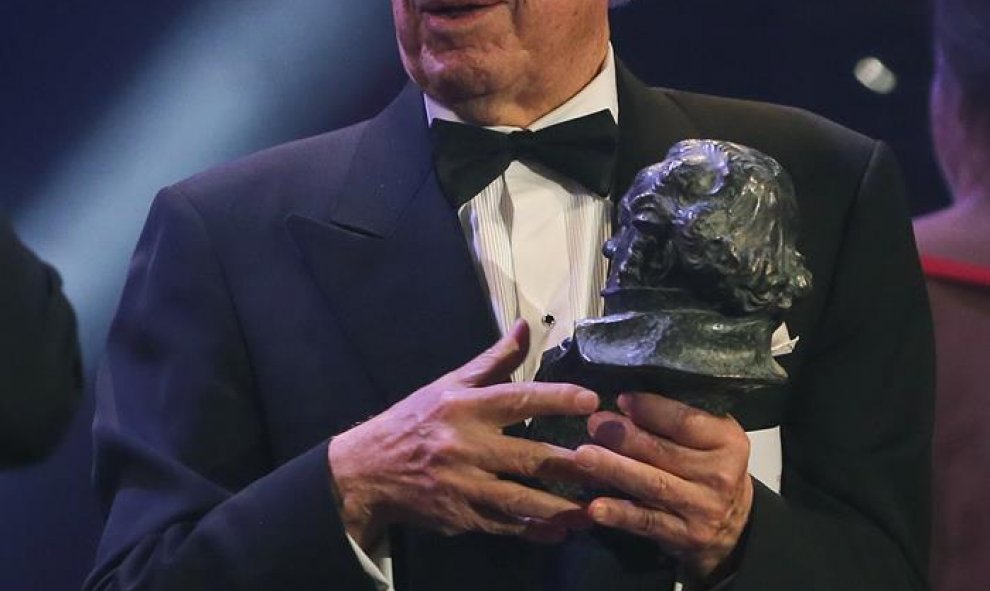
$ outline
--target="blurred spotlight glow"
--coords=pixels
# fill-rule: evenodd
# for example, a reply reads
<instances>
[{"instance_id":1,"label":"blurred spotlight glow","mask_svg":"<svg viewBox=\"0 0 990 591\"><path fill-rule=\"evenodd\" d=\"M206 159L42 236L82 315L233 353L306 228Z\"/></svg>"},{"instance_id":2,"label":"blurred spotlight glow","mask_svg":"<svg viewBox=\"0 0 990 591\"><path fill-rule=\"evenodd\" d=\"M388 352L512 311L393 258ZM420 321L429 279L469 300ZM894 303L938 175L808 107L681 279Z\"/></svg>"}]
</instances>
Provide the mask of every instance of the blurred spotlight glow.
<instances>
[{"instance_id":1,"label":"blurred spotlight glow","mask_svg":"<svg viewBox=\"0 0 990 591\"><path fill-rule=\"evenodd\" d=\"M854 69L854 75L859 82L865 87L875 93L884 95L893 93L896 89L898 85L898 79L895 73L882 61L878 58L872 56L861 59L856 65Z\"/></svg>"},{"instance_id":2,"label":"blurred spotlight glow","mask_svg":"<svg viewBox=\"0 0 990 591\"><path fill-rule=\"evenodd\" d=\"M378 2L342 2L338 0L207 0L192 10L155 50L128 88L70 152L41 189L18 214L14 222L25 241L61 271L68 296L78 312L83 349L92 355L101 351L105 330L118 299L130 255L156 189L218 162L274 142L307 121L318 121L381 81L374 73L388 70L394 58L394 42L353 44L371 33L387 30L388 7Z\"/></svg>"}]
</instances>

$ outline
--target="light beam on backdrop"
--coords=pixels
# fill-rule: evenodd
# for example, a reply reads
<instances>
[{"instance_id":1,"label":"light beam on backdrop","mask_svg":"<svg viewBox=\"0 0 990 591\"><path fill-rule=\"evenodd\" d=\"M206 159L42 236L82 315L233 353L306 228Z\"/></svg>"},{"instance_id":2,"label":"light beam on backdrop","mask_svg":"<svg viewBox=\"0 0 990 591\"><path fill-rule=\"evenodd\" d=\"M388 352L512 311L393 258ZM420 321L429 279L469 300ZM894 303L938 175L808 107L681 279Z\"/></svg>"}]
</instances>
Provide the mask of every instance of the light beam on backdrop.
<instances>
[{"instance_id":1,"label":"light beam on backdrop","mask_svg":"<svg viewBox=\"0 0 990 591\"><path fill-rule=\"evenodd\" d=\"M25 241L58 268L80 321L80 336L89 364L102 349L106 326L119 297L129 259L156 189L216 163L273 143L307 124L326 120L328 115L381 83L382 73L394 65L394 40L381 34L389 31L387 2L328 0L214 0L198 5L167 35L122 94L59 165L40 191L17 213L14 222Z\"/></svg>"}]
</instances>

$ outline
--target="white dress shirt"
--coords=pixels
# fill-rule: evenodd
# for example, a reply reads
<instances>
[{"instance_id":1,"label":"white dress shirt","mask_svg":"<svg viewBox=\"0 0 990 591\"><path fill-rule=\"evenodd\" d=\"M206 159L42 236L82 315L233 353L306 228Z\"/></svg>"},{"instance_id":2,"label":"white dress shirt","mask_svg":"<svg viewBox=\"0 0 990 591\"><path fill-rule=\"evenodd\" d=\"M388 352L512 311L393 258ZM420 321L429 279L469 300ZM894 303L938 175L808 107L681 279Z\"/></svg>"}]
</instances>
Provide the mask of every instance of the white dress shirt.
<instances>
[{"instance_id":1,"label":"white dress shirt","mask_svg":"<svg viewBox=\"0 0 990 591\"><path fill-rule=\"evenodd\" d=\"M607 265L600 248L610 236L612 203L607 197L600 197L579 184L537 164L516 161L497 179L457 210L481 283L486 289L498 327L504 335L519 317L527 320L531 330L531 344L526 360L512 376L514 382L531 380L537 371L542 353L571 335L576 320L603 315L603 300L600 295L606 281ZM610 45L602 70L579 94L526 128L534 131L608 109L617 122L619 115L614 54ZM774 490L779 489L780 465L779 431L771 430L749 434L752 442L751 472ZM352 545L362 565L381 591L395 591L387 537L368 555L351 539ZM424 94L426 113L430 124L436 119L463 122L456 114ZM775 346L786 347L786 327L775 336ZM507 134L520 128L499 126L488 128Z\"/></svg>"},{"instance_id":2,"label":"white dress shirt","mask_svg":"<svg viewBox=\"0 0 990 591\"><path fill-rule=\"evenodd\" d=\"M572 334L575 320L602 315L603 303L600 292L604 285L607 266L600 248L611 232L611 200L594 194L581 185L537 164L513 161L503 174L457 211L482 283L487 289L494 316L502 333L506 333L518 318L526 319L531 329L530 349L526 360L513 376L514 381L531 380L536 373L542 353ZM610 50L601 72L577 95L527 128L534 131L605 110L618 122L618 104L614 58ZM427 118L462 122L455 114L427 96L425 100ZM506 134L520 129L501 126L489 128Z\"/></svg>"}]
</instances>

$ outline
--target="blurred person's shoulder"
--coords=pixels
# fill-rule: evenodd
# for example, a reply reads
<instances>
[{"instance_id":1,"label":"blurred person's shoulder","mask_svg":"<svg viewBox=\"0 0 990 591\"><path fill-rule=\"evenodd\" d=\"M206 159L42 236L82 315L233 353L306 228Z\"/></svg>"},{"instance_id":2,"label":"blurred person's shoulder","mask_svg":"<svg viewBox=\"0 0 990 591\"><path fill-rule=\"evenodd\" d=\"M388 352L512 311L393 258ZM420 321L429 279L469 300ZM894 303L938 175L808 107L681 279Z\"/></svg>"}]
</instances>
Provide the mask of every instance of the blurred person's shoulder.
<instances>
[{"instance_id":1,"label":"blurred person's shoulder","mask_svg":"<svg viewBox=\"0 0 990 591\"><path fill-rule=\"evenodd\" d=\"M990 234L990 206L985 206L981 209L973 210L961 205L957 205L921 216L914 221L915 236L919 252L922 256L943 259L990 269L990 242L987 238Z\"/></svg>"}]
</instances>

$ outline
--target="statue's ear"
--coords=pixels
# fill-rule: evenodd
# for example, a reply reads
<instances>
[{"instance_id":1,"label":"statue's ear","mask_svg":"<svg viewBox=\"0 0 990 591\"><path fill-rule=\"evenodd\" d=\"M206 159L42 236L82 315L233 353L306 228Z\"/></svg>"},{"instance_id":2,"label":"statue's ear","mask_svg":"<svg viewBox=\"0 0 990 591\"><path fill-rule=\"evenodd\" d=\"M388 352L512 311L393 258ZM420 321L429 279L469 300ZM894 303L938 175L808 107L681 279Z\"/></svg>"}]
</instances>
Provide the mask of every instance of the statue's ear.
<instances>
[{"instance_id":1,"label":"statue's ear","mask_svg":"<svg viewBox=\"0 0 990 591\"><path fill-rule=\"evenodd\" d=\"M659 234L664 227L663 221L657 210L645 210L640 212L633 218L632 223L633 227L643 234Z\"/></svg>"},{"instance_id":2,"label":"statue's ear","mask_svg":"<svg viewBox=\"0 0 990 591\"><path fill-rule=\"evenodd\" d=\"M617 236L613 236L613 237L606 241L602 247L602 253L605 258L612 260L615 256L617 252L618 247L617 240Z\"/></svg>"}]
</instances>

